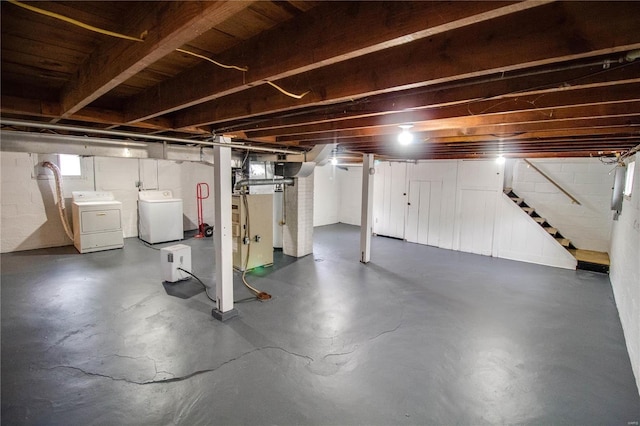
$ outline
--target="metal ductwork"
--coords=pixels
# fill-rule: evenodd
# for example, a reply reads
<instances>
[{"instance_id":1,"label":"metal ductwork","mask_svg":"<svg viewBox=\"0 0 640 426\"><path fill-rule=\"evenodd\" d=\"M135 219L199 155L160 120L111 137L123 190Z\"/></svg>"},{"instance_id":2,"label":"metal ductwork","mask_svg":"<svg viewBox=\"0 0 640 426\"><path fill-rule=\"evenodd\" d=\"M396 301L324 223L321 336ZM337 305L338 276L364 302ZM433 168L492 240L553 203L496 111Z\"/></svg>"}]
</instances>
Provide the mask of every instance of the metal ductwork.
<instances>
[{"instance_id":1,"label":"metal ductwork","mask_svg":"<svg viewBox=\"0 0 640 426\"><path fill-rule=\"evenodd\" d=\"M310 176L316 165L322 165L328 161L335 148L336 144L325 144L315 146L303 156L293 155L295 156L288 156L289 161L276 163L275 168L275 174L280 176L289 177L300 177L302 178ZM301 161L295 161L299 159Z\"/></svg>"},{"instance_id":2,"label":"metal ductwork","mask_svg":"<svg viewBox=\"0 0 640 426\"><path fill-rule=\"evenodd\" d=\"M275 174L279 176L283 176L287 178L300 177L304 178L309 176L313 171L315 167L316 163L314 162L287 162L283 163L276 163L275 168Z\"/></svg>"},{"instance_id":3,"label":"metal ductwork","mask_svg":"<svg viewBox=\"0 0 640 426\"><path fill-rule=\"evenodd\" d=\"M318 145L314 146L312 150L307 153L306 157L306 161L312 161L321 166L325 164L329 159L333 152L336 147L335 143L331 144Z\"/></svg>"}]
</instances>

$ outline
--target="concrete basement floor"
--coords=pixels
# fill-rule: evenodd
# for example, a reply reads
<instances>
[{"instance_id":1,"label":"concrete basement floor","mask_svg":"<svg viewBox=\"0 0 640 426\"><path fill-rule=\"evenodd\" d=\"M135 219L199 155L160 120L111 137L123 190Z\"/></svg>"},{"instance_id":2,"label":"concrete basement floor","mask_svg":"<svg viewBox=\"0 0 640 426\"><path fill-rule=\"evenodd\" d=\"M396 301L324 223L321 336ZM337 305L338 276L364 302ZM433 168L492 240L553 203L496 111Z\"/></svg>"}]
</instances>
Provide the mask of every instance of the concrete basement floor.
<instances>
[{"instance_id":1,"label":"concrete basement floor","mask_svg":"<svg viewBox=\"0 0 640 426\"><path fill-rule=\"evenodd\" d=\"M186 425L269 424L366 425L443 424L481 425L498 423L631 425L640 421L640 401L607 275L584 271L571 271L444 250L381 237L374 238L371 264L359 264L359 227L334 225L315 229L314 254L297 260L278 253L275 266L250 275L249 282L274 296L271 301L239 303L239 316L223 324L211 317L212 304L195 281L162 285L159 254L136 239L126 239L125 249L80 255L71 246L1 255L2 360L2 424L95 424ZM184 240L192 247L194 271L205 283L213 283L213 240ZM236 275L236 300L249 296Z\"/></svg>"}]
</instances>

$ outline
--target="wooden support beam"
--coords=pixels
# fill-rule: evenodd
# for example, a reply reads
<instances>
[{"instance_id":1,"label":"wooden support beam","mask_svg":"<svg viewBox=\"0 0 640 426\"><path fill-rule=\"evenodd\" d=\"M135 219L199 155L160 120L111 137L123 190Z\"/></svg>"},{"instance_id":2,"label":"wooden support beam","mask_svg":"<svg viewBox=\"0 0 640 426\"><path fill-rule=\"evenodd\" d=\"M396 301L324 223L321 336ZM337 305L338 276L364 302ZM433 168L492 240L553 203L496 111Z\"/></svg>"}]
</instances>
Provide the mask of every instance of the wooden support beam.
<instances>
[{"instance_id":1,"label":"wooden support beam","mask_svg":"<svg viewBox=\"0 0 640 426\"><path fill-rule=\"evenodd\" d=\"M115 39L98 47L90 56L77 73L75 78L66 84L61 95L60 102L62 109L61 118L67 118L162 57L172 52L229 17L248 6L252 2L234 1L190 1L186 2L166 2L148 3L147 8L148 12L140 21L139 25L130 31L137 36L147 32L144 42Z\"/></svg>"},{"instance_id":2,"label":"wooden support beam","mask_svg":"<svg viewBox=\"0 0 640 426\"><path fill-rule=\"evenodd\" d=\"M425 109L486 100L503 100L535 95L548 95L557 92L567 93L584 89L591 89L640 82L640 61L619 66L614 66L601 73L603 59L567 70L563 66L549 70L524 71L522 74L489 76L476 81L468 81L410 90L368 98L364 100L314 108L307 112L284 117L266 119L261 117L254 120L222 123L216 126L221 131L244 129L252 138L261 137L259 132L301 125L321 124L326 122L368 117L376 117L412 110ZM287 134L279 130L276 134Z\"/></svg>"},{"instance_id":3,"label":"wooden support beam","mask_svg":"<svg viewBox=\"0 0 640 426\"><path fill-rule=\"evenodd\" d=\"M209 63L204 63L148 90L140 96L130 99L126 109L127 120L136 121L171 112L245 90L268 81L275 81L325 66L429 37L437 34L545 4L547 0L541 1L507 2L329 2L321 5L299 18L237 46L216 58L223 63L249 67L246 73L220 69ZM375 28L375 31L363 31L363 28ZM304 54L290 54L296 49Z\"/></svg>"},{"instance_id":4,"label":"wooden support beam","mask_svg":"<svg viewBox=\"0 0 640 426\"><path fill-rule=\"evenodd\" d=\"M62 108L59 103L29 99L6 95L2 95L1 100L1 109L2 114L13 114L26 115L34 117L49 118L55 118L60 117ZM105 126L114 127L125 125L123 113L118 111L89 107L85 107L72 115L68 116L68 120L98 124L104 124ZM128 125L134 129L149 130L165 132L174 130L172 127L172 121L165 117L157 117L147 121L143 121ZM179 132L199 135L211 135L209 131L199 128L193 127L191 128L183 128Z\"/></svg>"},{"instance_id":5,"label":"wooden support beam","mask_svg":"<svg viewBox=\"0 0 640 426\"><path fill-rule=\"evenodd\" d=\"M333 103L362 97L533 67L607 54L620 55L627 51L640 48L640 37L637 31L637 17L640 12L640 2L624 2L612 7L605 2L553 3L412 42L385 50L379 54L371 54L342 62L277 82L292 91L312 91L299 101L289 98L269 88L258 87L180 111L175 116L176 127L207 124L289 110L296 108Z\"/></svg>"},{"instance_id":6,"label":"wooden support beam","mask_svg":"<svg viewBox=\"0 0 640 426\"><path fill-rule=\"evenodd\" d=\"M414 135L415 143L427 143L433 146L440 145L449 149L460 146L474 145L486 143L517 144L528 143L556 143L560 141L597 141L606 138L620 139L640 138L640 127L636 127L634 131L624 127L615 127L613 128L587 129L557 130L546 132L526 132L509 138L501 139L495 135L480 135L460 137L448 137L442 138L426 137L422 134ZM339 143L340 149L365 149L370 146L376 146L382 144L396 144L395 134L379 137L340 139Z\"/></svg>"},{"instance_id":7,"label":"wooden support beam","mask_svg":"<svg viewBox=\"0 0 640 426\"><path fill-rule=\"evenodd\" d=\"M635 132L640 125L640 112L638 115L598 118L590 118L532 123L518 123L512 124L506 123L483 125L473 127L455 128L446 128L417 133L416 139L434 141L449 138L459 138L463 140L470 138L486 138L491 137L508 139L516 137L535 137L540 133L547 136L551 136L556 132L569 135L574 134L572 133L590 135L592 128L597 135L598 129L617 128L621 131L625 129L629 132ZM375 136L347 137L340 137L338 141L342 145L356 145L360 144L364 146L382 140L389 141L394 135L388 135L384 137ZM336 142L337 134L330 137L324 137L310 140L281 143L286 144L290 143L303 147Z\"/></svg>"},{"instance_id":8,"label":"wooden support beam","mask_svg":"<svg viewBox=\"0 0 640 426\"><path fill-rule=\"evenodd\" d=\"M408 150L397 147L383 147L375 150L375 155L380 156L387 156L396 158L415 159L461 158L468 156L478 156L491 157L495 158L499 155L503 155L507 157L520 157L527 156L531 154L556 154L561 157L563 153L582 153L582 156L590 156L597 157L625 151L634 145L620 143L606 145L599 147L577 145L573 146L569 145L560 147L542 146L528 148L526 147L512 147L507 150L501 147L489 146L454 151L448 150L432 150L427 148L419 150L418 149Z\"/></svg>"},{"instance_id":9,"label":"wooden support beam","mask_svg":"<svg viewBox=\"0 0 640 426\"><path fill-rule=\"evenodd\" d=\"M502 125L515 124L526 126L531 124L580 119L599 119L621 117L636 117L640 112L640 101L636 100L626 101L580 105L569 105L560 107L538 108L523 110L507 111L500 113L477 115L448 114L444 113L442 118L435 116L430 120L415 122L411 132L426 132L447 129L463 129L491 125L498 126ZM388 125L384 126L368 126L331 130L323 132L276 137L277 142L296 141L317 141L321 139L333 139L345 137L358 137L388 135L393 135L399 132L397 125Z\"/></svg>"},{"instance_id":10,"label":"wooden support beam","mask_svg":"<svg viewBox=\"0 0 640 426\"><path fill-rule=\"evenodd\" d=\"M312 133L317 133L384 126L392 126L391 132L397 132L397 125L405 123L413 123L417 129L420 122L456 117L475 116L517 111L536 110L552 114L551 108L584 105L603 104L615 102L640 100L640 77L627 84L620 84L604 85L600 87L589 87L582 89L555 91L548 93L525 94L490 100L472 100L448 106L436 105L432 108L415 109L410 111L400 111L396 113L370 116L332 121L316 124L306 124L266 130L245 132L248 138L258 138L278 135L281 139L289 134L293 138Z\"/></svg>"}]
</instances>

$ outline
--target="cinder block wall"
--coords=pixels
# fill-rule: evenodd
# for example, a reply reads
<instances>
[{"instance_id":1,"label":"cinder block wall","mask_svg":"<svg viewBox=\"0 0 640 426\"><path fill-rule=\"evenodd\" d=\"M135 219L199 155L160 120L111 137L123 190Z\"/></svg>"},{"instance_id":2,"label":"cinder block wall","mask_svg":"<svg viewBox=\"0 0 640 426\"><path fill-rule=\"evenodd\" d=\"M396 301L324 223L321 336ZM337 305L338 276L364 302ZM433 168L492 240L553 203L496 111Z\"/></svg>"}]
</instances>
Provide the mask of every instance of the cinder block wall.
<instances>
[{"instance_id":1,"label":"cinder block wall","mask_svg":"<svg viewBox=\"0 0 640 426\"><path fill-rule=\"evenodd\" d=\"M316 166L313 173L314 179L314 210L313 214L314 220L314 226L320 226L339 223L340 202L341 188L338 174L339 170L334 166L327 164L323 166Z\"/></svg>"},{"instance_id":2,"label":"cinder block wall","mask_svg":"<svg viewBox=\"0 0 640 426\"><path fill-rule=\"evenodd\" d=\"M301 257L313 252L314 199L314 174L305 178L296 178L293 186L285 185L285 223L283 227L283 250L284 254L296 257Z\"/></svg>"},{"instance_id":3,"label":"cinder block wall","mask_svg":"<svg viewBox=\"0 0 640 426\"><path fill-rule=\"evenodd\" d=\"M320 226L338 223L345 223L359 226L361 219L362 181L362 167L350 166L346 170L329 164L318 166L314 169L314 226Z\"/></svg>"},{"instance_id":4,"label":"cinder block wall","mask_svg":"<svg viewBox=\"0 0 640 426\"><path fill-rule=\"evenodd\" d=\"M351 166L346 170L339 169L337 174L339 185L341 189L340 193L339 208L339 222L354 225L361 226L362 186L362 167Z\"/></svg>"},{"instance_id":5,"label":"cinder block wall","mask_svg":"<svg viewBox=\"0 0 640 426\"><path fill-rule=\"evenodd\" d=\"M624 332L626 343L637 384L640 394L640 166L638 162L640 157L635 155L636 167L631 197L624 197L622 211L618 221L614 221L610 254L611 261L610 276L616 303Z\"/></svg>"},{"instance_id":6,"label":"cinder block wall","mask_svg":"<svg viewBox=\"0 0 640 426\"><path fill-rule=\"evenodd\" d=\"M207 182L213 188L213 170L211 166L196 163L159 160L94 157L86 157L81 159L83 177L63 177L63 191L68 219L71 224L72 191L80 190L89 191L112 191L116 199L123 203L122 217L124 237L137 237L137 215L138 181L147 189L171 189L175 197L183 199L184 211L183 222L185 230L195 229L197 225L196 186L197 182ZM73 245L72 241L65 235L58 213L54 179L38 179L34 171L35 165L50 157L57 157L25 153L1 152L0 156L1 174L1 220L0 249L2 253L40 248ZM213 196L203 202L204 218L209 224L214 222Z\"/></svg>"},{"instance_id":7,"label":"cinder block wall","mask_svg":"<svg viewBox=\"0 0 640 426\"><path fill-rule=\"evenodd\" d=\"M540 216L544 217L577 247L583 249L607 252L610 244L613 213L610 208L613 180L613 175L608 174L614 167L602 163L597 159L538 159L530 161L554 180L578 200L582 205L573 204L571 200L539 173L521 160L515 162L513 173L513 190L536 210Z\"/></svg>"}]
</instances>

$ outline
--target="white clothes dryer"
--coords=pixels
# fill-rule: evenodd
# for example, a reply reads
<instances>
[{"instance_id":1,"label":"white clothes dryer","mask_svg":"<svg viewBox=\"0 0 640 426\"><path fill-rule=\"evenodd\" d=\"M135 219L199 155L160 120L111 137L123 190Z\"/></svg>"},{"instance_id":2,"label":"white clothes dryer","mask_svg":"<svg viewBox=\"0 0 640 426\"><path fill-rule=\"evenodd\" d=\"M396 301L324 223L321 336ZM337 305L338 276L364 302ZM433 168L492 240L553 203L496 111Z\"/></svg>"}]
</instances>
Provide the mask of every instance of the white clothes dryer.
<instances>
[{"instance_id":1,"label":"white clothes dryer","mask_svg":"<svg viewBox=\"0 0 640 426\"><path fill-rule=\"evenodd\" d=\"M182 199L174 198L171 190L149 190L139 192L138 208L139 216L139 237L144 241L151 244L163 242L181 240L184 238L183 229L183 203Z\"/></svg>"},{"instance_id":2,"label":"white clothes dryer","mask_svg":"<svg viewBox=\"0 0 640 426\"><path fill-rule=\"evenodd\" d=\"M72 191L72 210L74 241L74 245L80 253L85 253L120 248L124 246L121 214L122 208L122 203L116 200L111 192L101 191Z\"/></svg>"}]
</instances>

